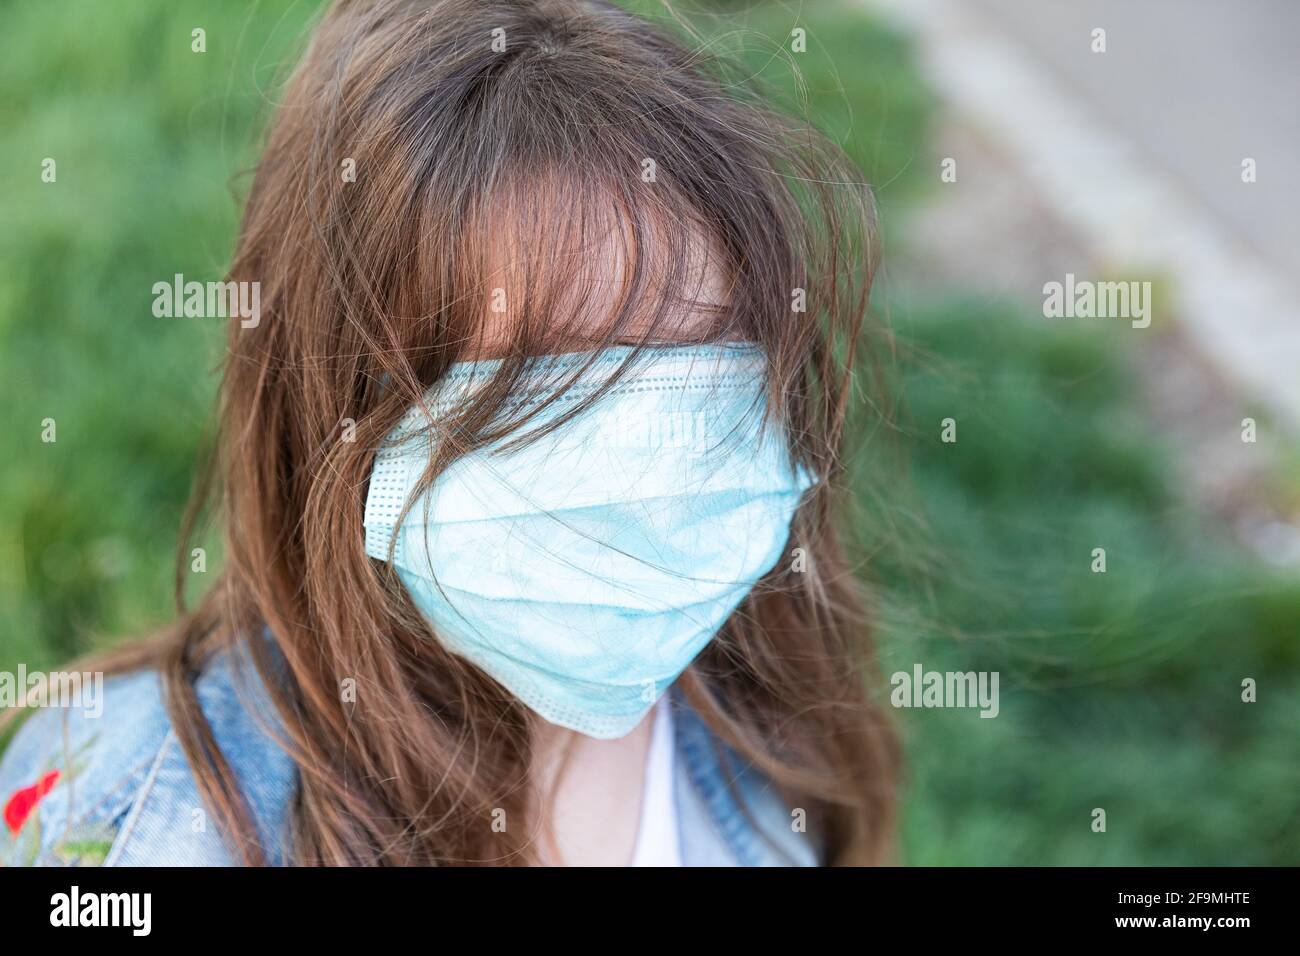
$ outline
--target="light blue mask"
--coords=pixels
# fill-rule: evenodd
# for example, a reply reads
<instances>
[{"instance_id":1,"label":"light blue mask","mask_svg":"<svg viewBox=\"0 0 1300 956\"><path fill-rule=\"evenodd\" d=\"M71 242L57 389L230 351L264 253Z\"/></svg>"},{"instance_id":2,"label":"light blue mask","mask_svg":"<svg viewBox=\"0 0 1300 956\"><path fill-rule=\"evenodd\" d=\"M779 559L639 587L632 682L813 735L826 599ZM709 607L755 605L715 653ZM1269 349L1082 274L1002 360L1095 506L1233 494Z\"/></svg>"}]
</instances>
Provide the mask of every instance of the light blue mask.
<instances>
[{"instance_id":1,"label":"light blue mask","mask_svg":"<svg viewBox=\"0 0 1300 956\"><path fill-rule=\"evenodd\" d=\"M445 647L481 668L544 719L595 738L615 738L628 733L707 644L758 580L781 559L795 508L812 481L804 469L793 466L779 430L762 427L765 356L753 345L673 346L647 351L591 409L520 449L486 448L459 458L413 506L400 528L396 522L429 459L427 421L419 408L408 413L376 457L365 512L367 554L393 562L410 595ZM561 415L597 387L630 352L615 347L600 353L595 365L566 395L525 427L529 431ZM428 397L435 419L491 374L496 362L455 365ZM538 375L572 374L591 358L590 353L538 359Z\"/></svg>"}]
</instances>

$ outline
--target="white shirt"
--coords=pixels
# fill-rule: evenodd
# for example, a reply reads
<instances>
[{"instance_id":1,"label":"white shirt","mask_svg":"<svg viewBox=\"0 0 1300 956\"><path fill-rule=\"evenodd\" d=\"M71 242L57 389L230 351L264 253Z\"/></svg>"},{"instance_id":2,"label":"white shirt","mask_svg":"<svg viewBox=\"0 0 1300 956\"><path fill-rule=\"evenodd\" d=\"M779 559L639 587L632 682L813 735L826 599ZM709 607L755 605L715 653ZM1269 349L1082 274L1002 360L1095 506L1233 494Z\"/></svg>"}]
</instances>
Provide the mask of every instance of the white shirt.
<instances>
[{"instance_id":1,"label":"white shirt","mask_svg":"<svg viewBox=\"0 0 1300 956\"><path fill-rule=\"evenodd\" d=\"M635 867L681 867L680 839L675 800L675 743L669 702L666 694L656 704L648 753L637 838L631 865Z\"/></svg>"}]
</instances>

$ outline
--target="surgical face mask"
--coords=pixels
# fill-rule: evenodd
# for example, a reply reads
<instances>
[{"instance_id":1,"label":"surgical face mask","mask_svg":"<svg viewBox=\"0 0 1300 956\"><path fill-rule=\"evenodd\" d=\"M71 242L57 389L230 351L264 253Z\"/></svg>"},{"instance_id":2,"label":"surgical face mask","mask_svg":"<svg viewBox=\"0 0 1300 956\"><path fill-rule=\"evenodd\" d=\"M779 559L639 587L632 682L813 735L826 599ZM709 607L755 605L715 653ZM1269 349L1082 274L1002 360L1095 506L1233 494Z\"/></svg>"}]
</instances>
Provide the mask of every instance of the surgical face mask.
<instances>
[{"instance_id":1,"label":"surgical face mask","mask_svg":"<svg viewBox=\"0 0 1300 956\"><path fill-rule=\"evenodd\" d=\"M812 481L805 469L793 465L781 430L762 426L765 358L755 345L672 346L645 352L595 405L522 448L501 450L509 439L459 458L398 518L429 461L431 437L423 411L412 408L377 455L364 514L368 555L392 562L411 597L446 648L481 668L545 720L595 738L618 738L631 730L716 633L757 581L782 558L796 506ZM612 347L557 401L524 426L526 433L553 421L592 393L630 353ZM493 373L496 362L455 365L427 398L436 421ZM572 375L592 358L589 353L535 359L538 376Z\"/></svg>"}]
</instances>

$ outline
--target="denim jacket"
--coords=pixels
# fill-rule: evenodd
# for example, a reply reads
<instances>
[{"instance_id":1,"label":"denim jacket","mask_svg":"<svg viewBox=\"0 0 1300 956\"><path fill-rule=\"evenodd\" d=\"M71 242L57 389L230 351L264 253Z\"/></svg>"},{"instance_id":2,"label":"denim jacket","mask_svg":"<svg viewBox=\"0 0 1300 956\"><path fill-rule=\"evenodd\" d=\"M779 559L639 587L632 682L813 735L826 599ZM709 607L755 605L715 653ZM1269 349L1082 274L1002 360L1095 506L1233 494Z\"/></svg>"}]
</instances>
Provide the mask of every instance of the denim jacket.
<instances>
[{"instance_id":1,"label":"denim jacket","mask_svg":"<svg viewBox=\"0 0 1300 956\"><path fill-rule=\"evenodd\" d=\"M99 716L76 709L39 709L27 717L0 759L0 801L5 802L5 830L0 833L0 865L225 866L235 863L204 805L163 703L159 676L150 670L106 679ZM675 785L682 864L692 866L817 865L817 852L810 837L792 828L792 815L766 781L734 755L725 772L710 731L676 694L672 699L676 742ZM227 658L215 661L198 680L197 695L219 746L241 786L268 861L281 865L286 858L284 837L297 780L296 766L265 730L270 708L263 691L250 694L243 679L236 684Z\"/></svg>"}]
</instances>

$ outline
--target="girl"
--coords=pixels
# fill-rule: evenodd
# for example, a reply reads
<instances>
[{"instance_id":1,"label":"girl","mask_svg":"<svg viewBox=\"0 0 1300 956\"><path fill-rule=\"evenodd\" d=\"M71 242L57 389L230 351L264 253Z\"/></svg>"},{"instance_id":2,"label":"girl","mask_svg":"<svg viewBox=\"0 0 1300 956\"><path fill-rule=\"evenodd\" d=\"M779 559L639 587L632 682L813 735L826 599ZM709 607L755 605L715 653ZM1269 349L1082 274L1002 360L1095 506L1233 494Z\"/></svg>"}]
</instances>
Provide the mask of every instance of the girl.
<instances>
[{"instance_id":1,"label":"girl","mask_svg":"<svg viewBox=\"0 0 1300 956\"><path fill-rule=\"evenodd\" d=\"M109 672L100 718L45 709L26 719L0 766L10 862L134 864L851 864L881 861L890 840L895 741L869 695L869 644L851 574L836 542L841 439L874 255L871 196L842 155L812 131L761 106L734 73L605 0L339 0L325 15L279 104L249 196L229 281L260 284L260 321L231 321L220 398L219 446L191 516L210 505L224 525L225 569L200 604L160 636L79 668Z\"/></svg>"}]
</instances>

